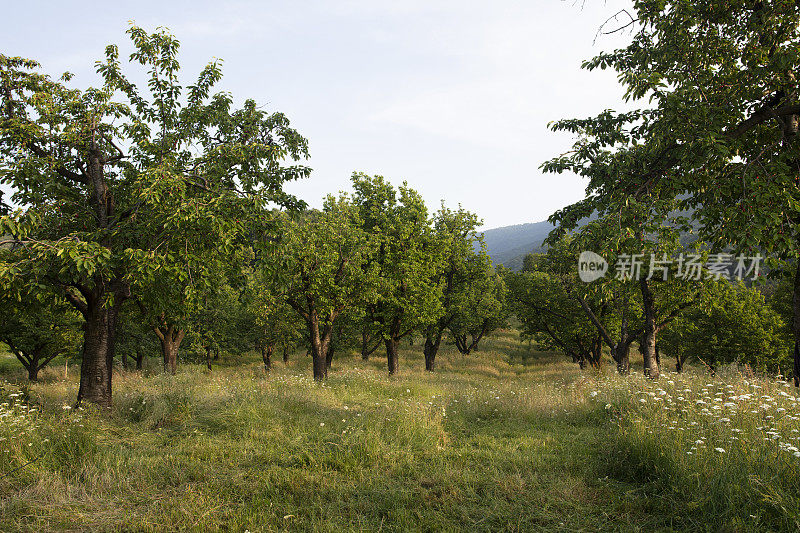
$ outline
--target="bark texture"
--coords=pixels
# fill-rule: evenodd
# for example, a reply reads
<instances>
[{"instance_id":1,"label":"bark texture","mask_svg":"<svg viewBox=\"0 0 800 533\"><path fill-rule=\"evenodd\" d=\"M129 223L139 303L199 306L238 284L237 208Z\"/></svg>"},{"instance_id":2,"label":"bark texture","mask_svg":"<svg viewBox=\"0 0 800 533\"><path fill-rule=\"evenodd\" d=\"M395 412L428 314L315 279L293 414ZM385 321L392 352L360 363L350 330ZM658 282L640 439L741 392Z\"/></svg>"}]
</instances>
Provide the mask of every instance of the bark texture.
<instances>
[{"instance_id":1,"label":"bark texture","mask_svg":"<svg viewBox=\"0 0 800 533\"><path fill-rule=\"evenodd\" d=\"M643 358L644 374L651 379L657 379L660 373L656 353L656 334L657 334L655 302L652 292L646 279L642 278L639 281L642 298L644 314L644 326L643 339L641 348Z\"/></svg>"}]
</instances>

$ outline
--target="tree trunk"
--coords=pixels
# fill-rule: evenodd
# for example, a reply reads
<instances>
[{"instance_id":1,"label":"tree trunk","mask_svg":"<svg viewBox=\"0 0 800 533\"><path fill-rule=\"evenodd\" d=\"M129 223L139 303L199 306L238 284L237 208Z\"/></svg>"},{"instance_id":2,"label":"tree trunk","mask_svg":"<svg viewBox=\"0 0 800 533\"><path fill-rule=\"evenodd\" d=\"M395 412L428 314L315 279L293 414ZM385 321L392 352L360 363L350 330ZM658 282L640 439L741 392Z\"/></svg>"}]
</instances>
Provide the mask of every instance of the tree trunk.
<instances>
[{"instance_id":1,"label":"tree trunk","mask_svg":"<svg viewBox=\"0 0 800 533\"><path fill-rule=\"evenodd\" d=\"M282 358L283 356L283 363L286 364L288 363L289 359L289 350L288 346L284 346L283 351Z\"/></svg>"},{"instance_id":2,"label":"tree trunk","mask_svg":"<svg viewBox=\"0 0 800 533\"><path fill-rule=\"evenodd\" d=\"M112 404L112 374L117 317L121 298L117 297L113 308L103 306L104 294L96 294L88 299L85 314L86 321L84 327L84 341L80 383L77 402L80 403L84 400L98 405L104 408L110 409Z\"/></svg>"},{"instance_id":3,"label":"tree trunk","mask_svg":"<svg viewBox=\"0 0 800 533\"><path fill-rule=\"evenodd\" d=\"M328 344L330 341L330 326L326 327L321 333L319 326L319 320L315 311L308 315L307 322L309 332L310 350L312 358L313 373L315 381L321 381L327 379L327 358Z\"/></svg>"},{"instance_id":4,"label":"tree trunk","mask_svg":"<svg viewBox=\"0 0 800 533\"><path fill-rule=\"evenodd\" d=\"M656 359L656 336L657 332L656 328L655 305L653 294L646 279L643 278L639 280L644 312L644 328L642 348L642 352L644 371L645 376L656 380L659 376L659 368Z\"/></svg>"},{"instance_id":5,"label":"tree trunk","mask_svg":"<svg viewBox=\"0 0 800 533\"><path fill-rule=\"evenodd\" d=\"M262 344L261 348L262 358L266 372L270 372L272 363L271 358L274 348L272 345L267 346Z\"/></svg>"},{"instance_id":6,"label":"tree trunk","mask_svg":"<svg viewBox=\"0 0 800 533\"><path fill-rule=\"evenodd\" d=\"M592 366L597 369L600 369L602 364L602 352L603 346L601 337L598 337L595 342L592 348L591 355L592 353L592 358L590 362Z\"/></svg>"},{"instance_id":7,"label":"tree trunk","mask_svg":"<svg viewBox=\"0 0 800 533\"><path fill-rule=\"evenodd\" d=\"M210 346L206 346L206 361L207 369L212 371L213 352Z\"/></svg>"},{"instance_id":8,"label":"tree trunk","mask_svg":"<svg viewBox=\"0 0 800 533\"><path fill-rule=\"evenodd\" d=\"M154 327L154 331L160 340L164 369L164 371L173 375L176 373L178 352L181 343L185 335L185 331L172 324L165 328Z\"/></svg>"},{"instance_id":9,"label":"tree trunk","mask_svg":"<svg viewBox=\"0 0 800 533\"><path fill-rule=\"evenodd\" d=\"M443 335L443 329L435 328L431 327L426 333L426 337L423 351L425 359L425 367L426 371L433 372L435 368L435 360Z\"/></svg>"},{"instance_id":10,"label":"tree trunk","mask_svg":"<svg viewBox=\"0 0 800 533\"><path fill-rule=\"evenodd\" d=\"M144 355L140 348L136 348L136 370L142 370L143 366Z\"/></svg>"},{"instance_id":11,"label":"tree trunk","mask_svg":"<svg viewBox=\"0 0 800 533\"><path fill-rule=\"evenodd\" d=\"M39 360L38 354L31 356L31 364L27 367L28 373L28 379L33 382L38 381L38 373L41 367L39 365Z\"/></svg>"},{"instance_id":12,"label":"tree trunk","mask_svg":"<svg viewBox=\"0 0 800 533\"><path fill-rule=\"evenodd\" d=\"M479 351L479 344L489 328L489 324L488 320L484 320L478 333L471 333L472 341L470 348L470 350L475 352Z\"/></svg>"},{"instance_id":13,"label":"tree trunk","mask_svg":"<svg viewBox=\"0 0 800 533\"><path fill-rule=\"evenodd\" d=\"M37 381L38 377L38 371L45 365L40 363L40 356L44 346L42 345L35 347L31 352L27 353L18 348L10 338L5 337L1 340L6 343L19 362L21 363L28 373L28 377L29 381ZM53 358L52 357L46 361L48 362Z\"/></svg>"},{"instance_id":14,"label":"tree trunk","mask_svg":"<svg viewBox=\"0 0 800 533\"><path fill-rule=\"evenodd\" d=\"M463 355L469 355L470 351L469 347L466 340L466 334L459 334L453 333L454 342L459 352Z\"/></svg>"},{"instance_id":15,"label":"tree trunk","mask_svg":"<svg viewBox=\"0 0 800 533\"><path fill-rule=\"evenodd\" d=\"M363 361L368 361L370 353L368 349L369 341L370 341L370 337L365 326L362 331L361 355Z\"/></svg>"},{"instance_id":16,"label":"tree trunk","mask_svg":"<svg viewBox=\"0 0 800 533\"><path fill-rule=\"evenodd\" d=\"M161 342L163 365L164 371L174 375L176 375L178 350L178 344L166 339Z\"/></svg>"},{"instance_id":17,"label":"tree trunk","mask_svg":"<svg viewBox=\"0 0 800 533\"><path fill-rule=\"evenodd\" d=\"M331 339L331 342L328 343L328 347L326 351L326 370L330 370L332 364L332 360L334 355L334 344Z\"/></svg>"},{"instance_id":18,"label":"tree trunk","mask_svg":"<svg viewBox=\"0 0 800 533\"><path fill-rule=\"evenodd\" d=\"M399 338L391 338L385 340L385 344L387 352L387 356L388 370L390 375L394 375L397 371L398 367L398 358Z\"/></svg>"},{"instance_id":19,"label":"tree trunk","mask_svg":"<svg viewBox=\"0 0 800 533\"><path fill-rule=\"evenodd\" d=\"M472 340L472 342L471 347L472 345L471 351L478 352L479 352L479 342L482 337L482 333L477 335L471 334Z\"/></svg>"},{"instance_id":20,"label":"tree trunk","mask_svg":"<svg viewBox=\"0 0 800 533\"><path fill-rule=\"evenodd\" d=\"M83 352L79 390L76 404L80 404L84 400L96 404L103 408L110 409L112 405L112 374L118 316L121 304L130 294L129 288L118 279L108 279L98 275L93 280L92 289L84 287L82 300L72 292L66 291L65 295L72 305L78 309L85 318ZM115 218L115 202L105 178L104 168L107 161L96 144L94 135L87 156L85 175L89 202L93 212L97 228L106 230ZM107 250L111 248L112 232L107 232L101 243ZM113 296L113 305L107 306L106 301L110 291Z\"/></svg>"},{"instance_id":21,"label":"tree trunk","mask_svg":"<svg viewBox=\"0 0 800 533\"><path fill-rule=\"evenodd\" d=\"M630 344L621 341L614 347L614 359L617 365L618 372L621 374L628 374L630 366L629 360Z\"/></svg>"},{"instance_id":22,"label":"tree trunk","mask_svg":"<svg viewBox=\"0 0 800 533\"><path fill-rule=\"evenodd\" d=\"M365 328L362 333L361 356L363 361L368 361L371 354L377 350L381 343L381 339L377 342L370 348L369 343L373 340L371 336L367 333Z\"/></svg>"},{"instance_id":23,"label":"tree trunk","mask_svg":"<svg viewBox=\"0 0 800 533\"><path fill-rule=\"evenodd\" d=\"M397 372L398 366L398 354L400 339L400 329L401 323L399 318L394 318L390 326L388 338L385 339L385 343L387 354L387 363L389 374L393 375Z\"/></svg>"},{"instance_id":24,"label":"tree trunk","mask_svg":"<svg viewBox=\"0 0 800 533\"><path fill-rule=\"evenodd\" d=\"M624 299L620 328L619 341L613 345L612 352L612 357L617 365L618 372L623 375L628 373L630 368L629 359L630 344L631 344L633 337L626 342L628 338L628 328L627 315L624 308L627 306L628 299L627 294Z\"/></svg>"}]
</instances>

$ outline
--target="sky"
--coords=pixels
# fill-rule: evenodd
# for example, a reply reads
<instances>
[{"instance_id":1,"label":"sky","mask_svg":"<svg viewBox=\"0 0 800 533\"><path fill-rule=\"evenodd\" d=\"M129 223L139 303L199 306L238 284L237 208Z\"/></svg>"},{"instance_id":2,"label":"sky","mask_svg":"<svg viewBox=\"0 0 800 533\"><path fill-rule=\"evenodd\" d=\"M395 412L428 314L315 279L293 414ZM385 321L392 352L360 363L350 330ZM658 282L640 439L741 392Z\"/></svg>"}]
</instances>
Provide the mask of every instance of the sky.
<instances>
[{"instance_id":1,"label":"sky","mask_svg":"<svg viewBox=\"0 0 800 533\"><path fill-rule=\"evenodd\" d=\"M404 181L421 193L432 211L443 201L455 209L459 204L482 217L484 229L544 220L554 211L584 197L585 181L574 175L542 175L540 164L570 149L573 137L548 131L547 124L557 119L591 116L607 108L622 109L622 93L613 72L580 70L582 60L627 44L630 34L597 35L601 24L631 2L624 0L543 0L478 2L441 0L237 1L40 2L7 2L0 25L0 53L36 59L50 75L72 71L76 88L100 85L93 66L109 43L119 44L123 55L131 49L125 32L131 21L148 30L167 27L181 42L182 81L188 85L211 58L222 58L224 77L217 89L231 92L237 103L251 97L269 111L282 111L309 142L311 177L284 187L313 206L320 206L325 195L348 189L353 171L382 175L397 186Z\"/></svg>"}]
</instances>

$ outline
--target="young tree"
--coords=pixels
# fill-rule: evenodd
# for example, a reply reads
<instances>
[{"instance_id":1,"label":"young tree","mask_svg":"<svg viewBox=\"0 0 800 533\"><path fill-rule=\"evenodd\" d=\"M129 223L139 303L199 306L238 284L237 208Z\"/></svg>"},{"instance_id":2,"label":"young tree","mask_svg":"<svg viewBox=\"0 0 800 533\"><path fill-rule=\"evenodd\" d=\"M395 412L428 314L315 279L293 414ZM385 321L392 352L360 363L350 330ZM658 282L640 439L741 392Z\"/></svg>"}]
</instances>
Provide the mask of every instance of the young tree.
<instances>
[{"instance_id":1,"label":"young tree","mask_svg":"<svg viewBox=\"0 0 800 533\"><path fill-rule=\"evenodd\" d=\"M0 341L4 342L26 370L30 381L37 381L39 372L58 355L73 356L79 351L80 341L80 319L76 312L62 299L44 290L35 293L30 293L20 301L6 296L0 297L0 314L3 318L0 322Z\"/></svg>"},{"instance_id":2,"label":"young tree","mask_svg":"<svg viewBox=\"0 0 800 533\"><path fill-rule=\"evenodd\" d=\"M587 363L594 368L600 368L602 361L603 339L584 311L567 292L557 274L551 270L549 256L541 254L529 254L525 259L522 272L506 272L506 279L509 290L508 297L510 310L521 323L521 332L523 336L537 341L545 347L561 350L583 369ZM590 298L587 303L596 317L610 329L609 303L601 299Z\"/></svg>"},{"instance_id":3,"label":"young tree","mask_svg":"<svg viewBox=\"0 0 800 533\"><path fill-rule=\"evenodd\" d=\"M288 356L288 351L294 344L299 333L300 328L297 322L297 314L285 300L285 295L278 293L269 283L257 283L252 287L253 291L247 306L253 323L251 331L255 333L255 345L262 355L265 371L269 372L272 367L272 355L276 349L283 349L285 363Z\"/></svg>"},{"instance_id":4,"label":"young tree","mask_svg":"<svg viewBox=\"0 0 800 533\"><path fill-rule=\"evenodd\" d=\"M485 282L489 274L491 261L487 255L482 236L477 234L476 229L479 224L477 216L461 208L455 211L442 206L434 217L434 239L443 256L442 267L436 270L431 281L433 285L441 287L442 292L441 301L442 313L439 319L423 328L425 339L423 348L426 370L433 371L435 366L435 358L445 332L456 320L464 321L473 318L466 316L478 308L487 288Z\"/></svg>"},{"instance_id":5,"label":"young tree","mask_svg":"<svg viewBox=\"0 0 800 533\"><path fill-rule=\"evenodd\" d=\"M296 218L284 217L281 240L262 266L270 277L272 294L281 298L302 317L307 327L313 364L313 378L320 381L327 377L328 365L326 360L336 322L346 313L355 312L375 300L377 280L377 265L368 263L379 243L373 236L364 231L358 210L346 196L336 198L329 196L326 200L322 211L310 211Z\"/></svg>"},{"instance_id":6,"label":"young tree","mask_svg":"<svg viewBox=\"0 0 800 533\"><path fill-rule=\"evenodd\" d=\"M83 316L85 321L83 357L78 401L85 400L108 408L111 404L111 370L120 305L131 296L131 283L163 276L175 280L203 248L192 246L197 239L212 241L223 251L231 250L244 218L260 211L270 201L295 208L298 202L281 191L283 182L308 175L307 167L282 165L284 158L299 159L307 154L307 142L294 131L283 114L266 114L251 100L235 111L229 94L208 95L221 76L219 62L209 63L185 92L178 79L178 41L164 30L149 34L134 25L127 31L135 48L129 59L146 69L147 89L144 93L122 72L117 46L108 46L105 61L96 64L104 83L101 88L82 91L67 87L68 73L57 80L38 72L36 61L0 56L0 179L14 188L13 201L25 209L0 219L0 231L22 246L26 256L17 262L0 264L0 282L9 290L34 280L49 281ZM173 242L185 235L192 235L189 241ZM120 94L124 102L112 100Z\"/></svg>"},{"instance_id":7,"label":"young tree","mask_svg":"<svg viewBox=\"0 0 800 533\"><path fill-rule=\"evenodd\" d=\"M441 268L443 252L438 246L431 227L426 206L418 193L404 185L397 190L382 177L355 173L352 178L354 193L353 200L358 209L363 228L378 244L368 259L368 267L377 270L378 280L377 298L366 307L368 320L381 332L386 348L389 374L396 373L398 366L398 351L400 340L411 332L436 322L443 312L441 306L441 286L436 279L436 274Z\"/></svg>"},{"instance_id":8,"label":"young tree","mask_svg":"<svg viewBox=\"0 0 800 533\"><path fill-rule=\"evenodd\" d=\"M457 348L461 354L466 355L477 349L480 341L488 334L506 324L507 316L507 288L504 278L499 274L488 264L481 264L480 277L468 286L467 290L455 296L454 301L457 311L448 326L452 335Z\"/></svg>"}]
</instances>

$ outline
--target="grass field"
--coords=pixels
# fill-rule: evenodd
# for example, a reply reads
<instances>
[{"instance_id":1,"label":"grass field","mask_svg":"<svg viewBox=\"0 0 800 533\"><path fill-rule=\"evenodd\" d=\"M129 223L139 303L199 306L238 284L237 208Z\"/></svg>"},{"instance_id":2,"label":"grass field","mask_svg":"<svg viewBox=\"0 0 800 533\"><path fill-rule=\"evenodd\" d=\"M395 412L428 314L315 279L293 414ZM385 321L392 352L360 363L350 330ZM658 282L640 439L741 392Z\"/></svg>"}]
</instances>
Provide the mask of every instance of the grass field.
<instances>
[{"instance_id":1,"label":"grass field","mask_svg":"<svg viewBox=\"0 0 800 533\"><path fill-rule=\"evenodd\" d=\"M115 378L115 406L111 415L69 409L76 395L76 368L63 380L63 362L42 373L42 382L25 389L22 372L5 359L0 364L4 379L0 402L0 530L267 531L275 530L368 531L644 531L663 530L734 531L797 530L800 526L800 453L795 454L800 426L796 391L777 381L728 371L717 376L667 374L655 384L635 373L625 378L581 371L562 356L531 351L510 331L489 339L481 352L464 357L444 347L435 374L426 374L418 347L404 347L399 375L389 379L380 356L365 364L356 354L337 357L328 382L316 385L310 378L310 361L298 352L286 367L278 362L267 376L258 360L225 358L211 373L196 365L182 365L177 376L121 371Z\"/></svg>"}]
</instances>

